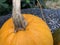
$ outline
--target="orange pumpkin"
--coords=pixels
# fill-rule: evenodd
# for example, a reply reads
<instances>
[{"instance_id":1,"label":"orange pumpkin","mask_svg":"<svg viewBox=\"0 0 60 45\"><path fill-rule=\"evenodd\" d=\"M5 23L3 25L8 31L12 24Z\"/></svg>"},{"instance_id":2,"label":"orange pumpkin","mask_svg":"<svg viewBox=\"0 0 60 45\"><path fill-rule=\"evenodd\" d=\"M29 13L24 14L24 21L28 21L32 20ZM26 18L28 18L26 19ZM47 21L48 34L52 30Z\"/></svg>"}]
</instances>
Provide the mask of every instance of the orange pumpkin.
<instances>
[{"instance_id":1,"label":"orange pumpkin","mask_svg":"<svg viewBox=\"0 0 60 45\"><path fill-rule=\"evenodd\" d=\"M20 0L13 0L13 5L14 5L14 8L13 8L13 14L12 14L13 18L11 18L5 22L0 31L0 45L53 45L53 38L52 38L52 35L50 30L46 23L40 18L31 14L23 14L21 15L21 12L19 10L20 10ZM27 21L27 25L25 25ZM24 16L22 17L22 15ZM24 19L23 18L24 17ZM24 19L26 19L24 20ZM18 5L17 5L18 4ZM25 21L26 20L26 21Z\"/></svg>"},{"instance_id":2,"label":"orange pumpkin","mask_svg":"<svg viewBox=\"0 0 60 45\"><path fill-rule=\"evenodd\" d=\"M0 45L53 45L53 39L49 28L45 22L40 18L36 16L29 14L23 14L23 15L25 19L28 23L25 30L21 30L15 33L14 30L14 26L12 18L11 18L5 22L1 29L0 34Z\"/></svg>"}]
</instances>

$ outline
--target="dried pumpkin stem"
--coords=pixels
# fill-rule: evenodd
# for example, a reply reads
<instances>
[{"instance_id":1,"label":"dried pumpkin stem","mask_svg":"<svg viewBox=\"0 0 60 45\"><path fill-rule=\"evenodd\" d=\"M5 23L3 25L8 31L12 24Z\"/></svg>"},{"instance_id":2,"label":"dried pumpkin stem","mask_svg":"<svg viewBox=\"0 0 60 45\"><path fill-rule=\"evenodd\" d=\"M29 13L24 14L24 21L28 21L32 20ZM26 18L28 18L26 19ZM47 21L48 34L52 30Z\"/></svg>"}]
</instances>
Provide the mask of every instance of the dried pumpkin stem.
<instances>
[{"instance_id":1,"label":"dried pumpkin stem","mask_svg":"<svg viewBox=\"0 0 60 45\"><path fill-rule=\"evenodd\" d=\"M24 19L23 15L21 13L21 0L13 0L13 9L12 13L13 11L12 15L15 28L15 32L16 31L20 30L25 29L26 25L26 21Z\"/></svg>"}]
</instances>

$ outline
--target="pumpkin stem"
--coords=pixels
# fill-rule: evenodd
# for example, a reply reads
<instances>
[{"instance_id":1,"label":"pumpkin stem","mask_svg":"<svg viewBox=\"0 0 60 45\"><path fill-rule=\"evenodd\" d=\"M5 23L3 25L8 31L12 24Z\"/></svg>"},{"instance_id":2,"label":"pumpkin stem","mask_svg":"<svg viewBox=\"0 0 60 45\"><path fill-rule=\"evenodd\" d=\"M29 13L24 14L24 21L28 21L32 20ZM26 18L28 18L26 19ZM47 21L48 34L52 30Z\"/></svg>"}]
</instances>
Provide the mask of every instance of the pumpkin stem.
<instances>
[{"instance_id":1,"label":"pumpkin stem","mask_svg":"<svg viewBox=\"0 0 60 45\"><path fill-rule=\"evenodd\" d=\"M27 24L25 20L24 19L23 15L21 13L21 0L13 0L13 9L12 13L13 11L12 15L15 28L16 33L18 30L26 29L25 28Z\"/></svg>"}]
</instances>

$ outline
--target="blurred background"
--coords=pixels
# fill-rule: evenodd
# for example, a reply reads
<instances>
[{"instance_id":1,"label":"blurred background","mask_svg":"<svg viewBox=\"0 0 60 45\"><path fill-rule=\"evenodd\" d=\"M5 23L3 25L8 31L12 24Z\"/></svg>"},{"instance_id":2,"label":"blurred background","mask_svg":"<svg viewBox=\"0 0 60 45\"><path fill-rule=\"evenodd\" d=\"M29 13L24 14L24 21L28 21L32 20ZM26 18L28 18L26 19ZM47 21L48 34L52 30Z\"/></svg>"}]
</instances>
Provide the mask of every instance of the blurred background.
<instances>
[{"instance_id":1,"label":"blurred background","mask_svg":"<svg viewBox=\"0 0 60 45\"><path fill-rule=\"evenodd\" d=\"M12 0L0 0L0 16L8 14L12 11ZM60 0L38 0L41 5L43 9L49 9L47 8L56 9L60 8ZM22 0L21 3L21 9L34 8L38 8L37 4L37 0Z\"/></svg>"}]
</instances>

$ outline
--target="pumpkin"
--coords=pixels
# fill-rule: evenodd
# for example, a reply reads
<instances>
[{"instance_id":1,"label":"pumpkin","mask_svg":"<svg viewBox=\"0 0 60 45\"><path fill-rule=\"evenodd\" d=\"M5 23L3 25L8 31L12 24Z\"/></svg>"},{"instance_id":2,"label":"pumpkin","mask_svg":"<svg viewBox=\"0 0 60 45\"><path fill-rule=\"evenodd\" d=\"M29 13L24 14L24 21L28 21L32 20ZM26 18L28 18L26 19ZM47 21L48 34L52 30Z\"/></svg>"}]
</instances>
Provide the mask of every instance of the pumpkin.
<instances>
[{"instance_id":1,"label":"pumpkin","mask_svg":"<svg viewBox=\"0 0 60 45\"><path fill-rule=\"evenodd\" d=\"M53 34L54 44L55 45L60 45L60 28L58 29L56 29Z\"/></svg>"},{"instance_id":2,"label":"pumpkin","mask_svg":"<svg viewBox=\"0 0 60 45\"><path fill-rule=\"evenodd\" d=\"M19 10L20 4L20 0L13 0L13 12L12 16L14 17L12 17L5 22L0 31L0 45L53 45L53 41L52 34L48 26L45 22L46 21L44 21L40 18L37 16L35 16L31 14L21 14L21 12ZM18 6L17 4L18 2Z\"/></svg>"},{"instance_id":3,"label":"pumpkin","mask_svg":"<svg viewBox=\"0 0 60 45\"><path fill-rule=\"evenodd\" d=\"M25 19L28 23L28 25L27 25L25 30L21 30L15 33L14 30L14 26L12 18L11 18L5 22L1 29L0 34L0 45L53 45L53 39L49 28L45 22L40 18L36 16L29 14L23 14Z\"/></svg>"}]
</instances>

